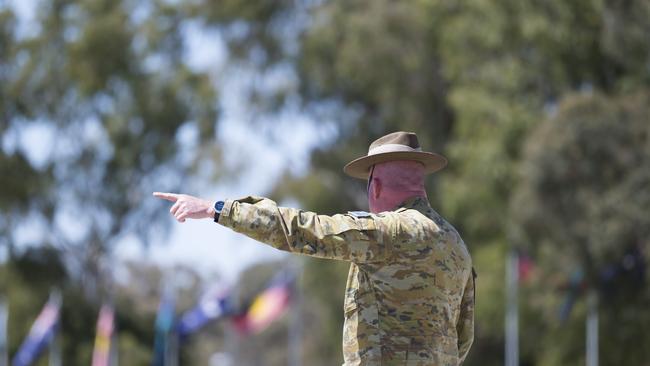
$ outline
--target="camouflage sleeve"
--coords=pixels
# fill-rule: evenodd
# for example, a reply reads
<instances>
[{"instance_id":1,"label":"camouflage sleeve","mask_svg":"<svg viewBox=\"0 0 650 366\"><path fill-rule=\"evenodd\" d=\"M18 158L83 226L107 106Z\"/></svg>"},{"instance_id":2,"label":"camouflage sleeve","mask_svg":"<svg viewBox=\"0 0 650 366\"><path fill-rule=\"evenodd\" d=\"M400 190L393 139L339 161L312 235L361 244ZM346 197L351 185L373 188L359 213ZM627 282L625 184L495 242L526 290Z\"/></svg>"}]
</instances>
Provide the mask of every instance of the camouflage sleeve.
<instances>
[{"instance_id":1,"label":"camouflage sleeve","mask_svg":"<svg viewBox=\"0 0 650 366\"><path fill-rule=\"evenodd\" d=\"M388 254L388 249L385 244L391 240L384 240L386 229L372 217L360 218L348 215L340 215L328 216L291 208L280 207L273 201L265 198L249 196L242 199L226 201L218 223L235 231L284 251L298 253L316 257L357 262L371 262L384 260Z\"/></svg>"},{"instance_id":2,"label":"camouflage sleeve","mask_svg":"<svg viewBox=\"0 0 650 366\"><path fill-rule=\"evenodd\" d=\"M476 273L472 267L471 274L468 279L465 288L462 299L459 318L457 324L459 359L459 364L463 363L469 351L474 339L474 318L475 296L475 283Z\"/></svg>"}]
</instances>

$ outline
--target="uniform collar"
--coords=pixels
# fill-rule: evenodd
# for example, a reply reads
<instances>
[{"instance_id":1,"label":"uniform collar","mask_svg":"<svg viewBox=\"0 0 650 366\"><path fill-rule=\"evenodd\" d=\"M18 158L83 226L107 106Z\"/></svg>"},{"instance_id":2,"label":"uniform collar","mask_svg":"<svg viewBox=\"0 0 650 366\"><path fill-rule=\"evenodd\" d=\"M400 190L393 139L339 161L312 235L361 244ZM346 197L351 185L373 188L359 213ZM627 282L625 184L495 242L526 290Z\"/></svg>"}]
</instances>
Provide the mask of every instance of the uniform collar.
<instances>
[{"instance_id":1,"label":"uniform collar","mask_svg":"<svg viewBox=\"0 0 650 366\"><path fill-rule=\"evenodd\" d=\"M396 210L402 208L413 209L417 210L421 212L425 212L430 209L430 205L427 198L423 197L419 197L415 196L417 197L412 197L406 200L399 205L393 210Z\"/></svg>"}]
</instances>

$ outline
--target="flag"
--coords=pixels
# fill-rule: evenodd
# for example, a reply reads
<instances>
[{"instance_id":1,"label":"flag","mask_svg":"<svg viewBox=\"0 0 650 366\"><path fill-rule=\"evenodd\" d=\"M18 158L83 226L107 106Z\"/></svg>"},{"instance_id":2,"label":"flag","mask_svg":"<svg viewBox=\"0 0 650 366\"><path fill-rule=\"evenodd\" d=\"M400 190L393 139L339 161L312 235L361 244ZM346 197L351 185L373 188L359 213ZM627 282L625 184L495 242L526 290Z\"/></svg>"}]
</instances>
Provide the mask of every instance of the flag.
<instances>
[{"instance_id":1,"label":"flag","mask_svg":"<svg viewBox=\"0 0 650 366\"><path fill-rule=\"evenodd\" d=\"M204 296L195 307L184 313L177 324L176 329L180 338L183 339L199 330L210 322L232 313L232 308L230 295L230 291L224 288L220 288Z\"/></svg>"},{"instance_id":2,"label":"flag","mask_svg":"<svg viewBox=\"0 0 650 366\"><path fill-rule=\"evenodd\" d=\"M165 360L170 356L170 338L174 336L172 332L174 323L175 311L175 298L170 292L166 292L163 296L160 303L155 324L155 340L154 349L153 366L163 366L168 364L169 360Z\"/></svg>"},{"instance_id":3,"label":"flag","mask_svg":"<svg viewBox=\"0 0 650 366\"><path fill-rule=\"evenodd\" d=\"M111 345L111 340L114 330L114 311L111 305L103 305L100 310L97 326L97 331L96 335L92 361L92 366L109 366Z\"/></svg>"},{"instance_id":4,"label":"flag","mask_svg":"<svg viewBox=\"0 0 650 366\"><path fill-rule=\"evenodd\" d=\"M518 257L518 280L521 282L525 282L529 280L535 268L535 265L531 257L525 254L519 252Z\"/></svg>"},{"instance_id":5,"label":"flag","mask_svg":"<svg viewBox=\"0 0 650 366\"><path fill-rule=\"evenodd\" d=\"M270 282L267 286L251 303L251 304L242 315L235 317L235 325L236 329L245 334L252 333L260 333L275 320L282 316L289 306L295 280L295 274L286 270L277 274Z\"/></svg>"},{"instance_id":6,"label":"flag","mask_svg":"<svg viewBox=\"0 0 650 366\"><path fill-rule=\"evenodd\" d=\"M19 349L12 362L13 366L27 366L32 364L38 357L42 351L54 338L57 328L59 319L61 300L59 295L52 294L33 325L27 337Z\"/></svg>"}]
</instances>

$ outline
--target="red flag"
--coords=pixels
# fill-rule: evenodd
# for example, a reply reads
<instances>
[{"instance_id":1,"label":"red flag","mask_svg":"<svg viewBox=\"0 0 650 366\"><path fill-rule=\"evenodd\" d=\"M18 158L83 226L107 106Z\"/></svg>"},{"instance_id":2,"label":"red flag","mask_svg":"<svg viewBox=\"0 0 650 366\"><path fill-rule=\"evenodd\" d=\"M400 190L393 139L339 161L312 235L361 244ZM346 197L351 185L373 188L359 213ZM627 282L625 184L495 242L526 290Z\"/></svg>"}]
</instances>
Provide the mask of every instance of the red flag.
<instances>
[{"instance_id":1,"label":"red flag","mask_svg":"<svg viewBox=\"0 0 650 366\"><path fill-rule=\"evenodd\" d=\"M528 256L524 254L518 254L518 275L519 281L524 282L528 280L532 274L535 266L533 260Z\"/></svg>"}]
</instances>

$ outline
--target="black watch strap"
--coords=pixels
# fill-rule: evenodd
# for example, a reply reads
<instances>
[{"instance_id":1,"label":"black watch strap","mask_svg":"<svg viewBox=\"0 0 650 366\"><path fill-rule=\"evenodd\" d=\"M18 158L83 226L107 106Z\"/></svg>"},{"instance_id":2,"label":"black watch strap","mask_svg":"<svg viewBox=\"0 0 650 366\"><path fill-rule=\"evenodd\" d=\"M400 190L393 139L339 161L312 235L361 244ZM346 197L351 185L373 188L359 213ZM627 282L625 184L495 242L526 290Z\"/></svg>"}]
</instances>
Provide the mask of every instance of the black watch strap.
<instances>
[{"instance_id":1,"label":"black watch strap","mask_svg":"<svg viewBox=\"0 0 650 366\"><path fill-rule=\"evenodd\" d=\"M224 206L224 201L216 201L214 205L215 212L214 217L214 222L218 222L220 215Z\"/></svg>"}]
</instances>

